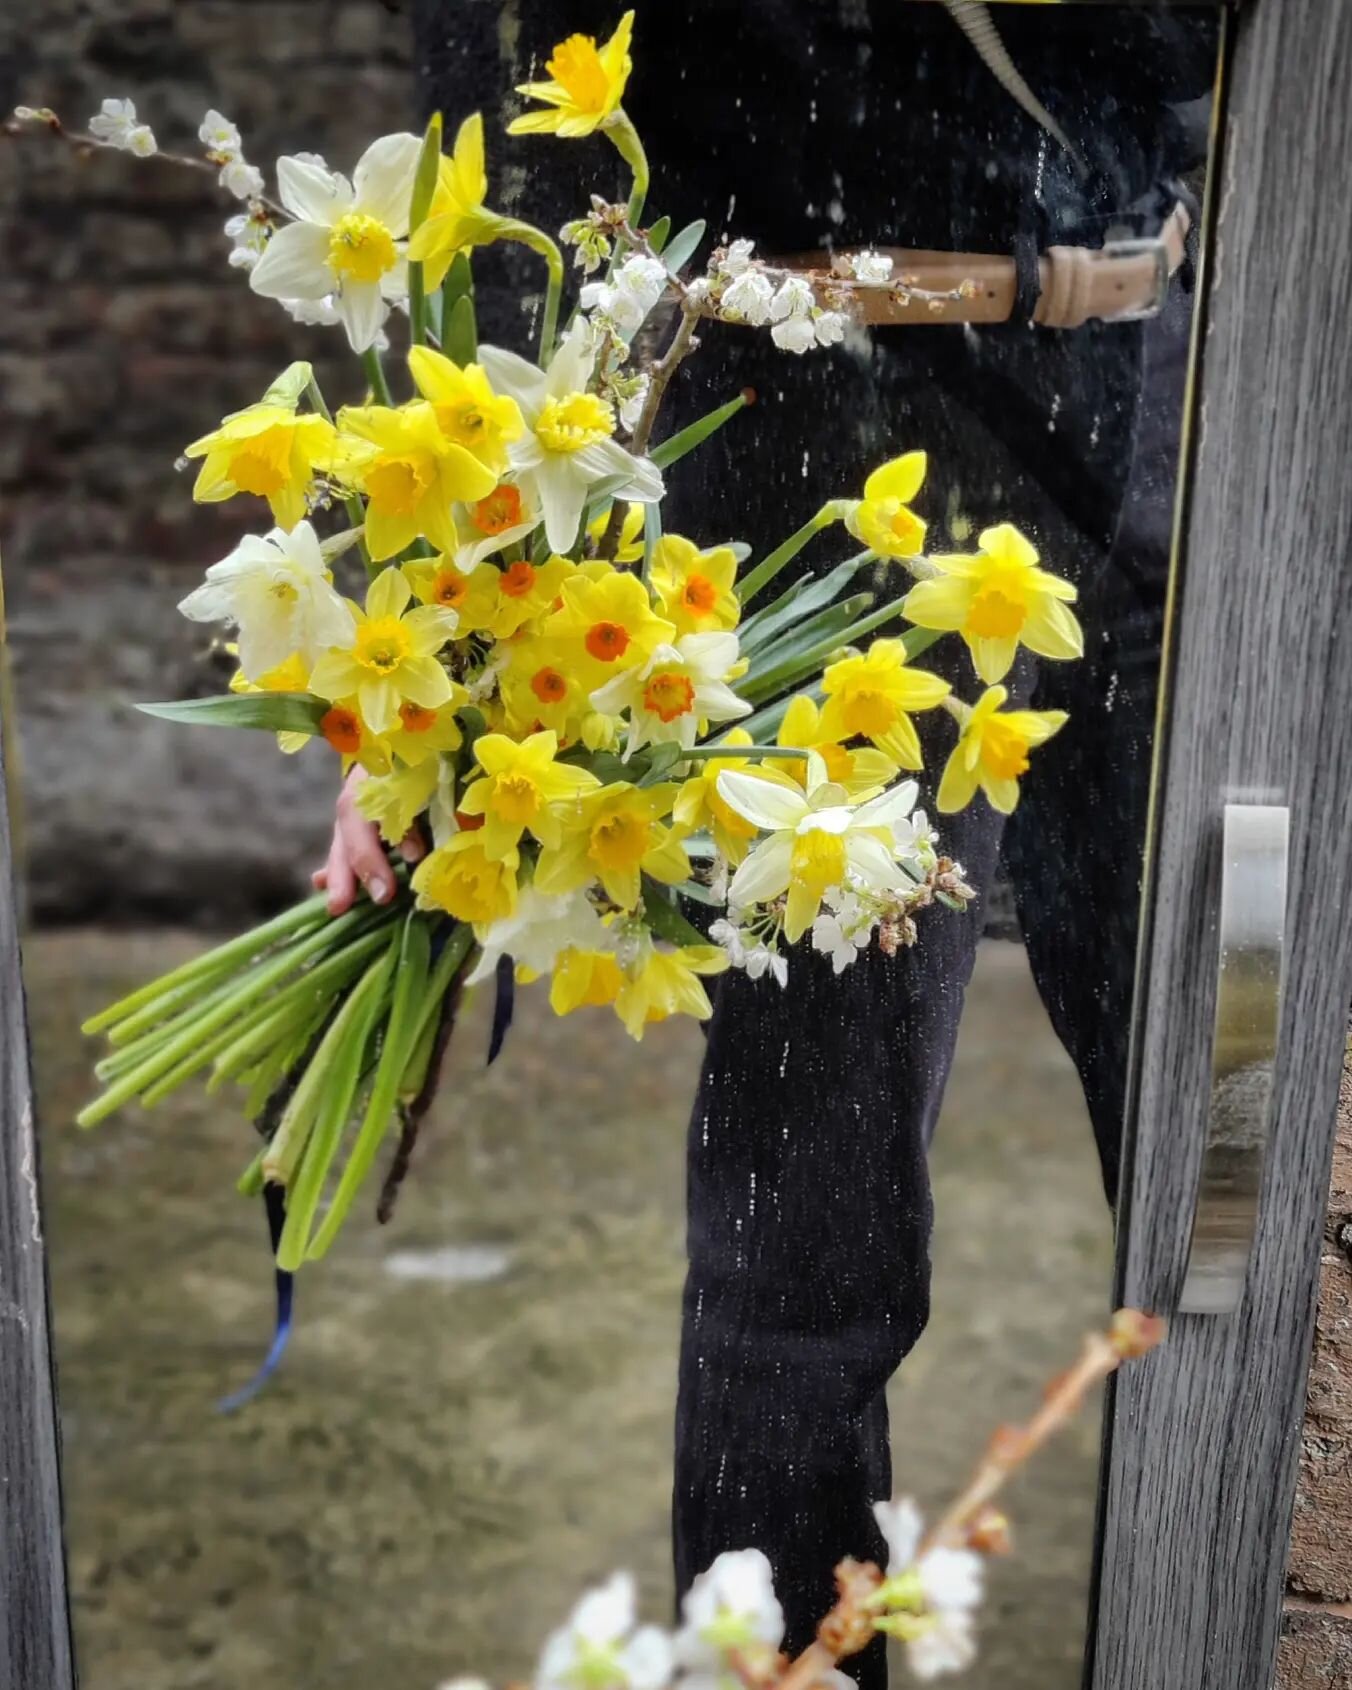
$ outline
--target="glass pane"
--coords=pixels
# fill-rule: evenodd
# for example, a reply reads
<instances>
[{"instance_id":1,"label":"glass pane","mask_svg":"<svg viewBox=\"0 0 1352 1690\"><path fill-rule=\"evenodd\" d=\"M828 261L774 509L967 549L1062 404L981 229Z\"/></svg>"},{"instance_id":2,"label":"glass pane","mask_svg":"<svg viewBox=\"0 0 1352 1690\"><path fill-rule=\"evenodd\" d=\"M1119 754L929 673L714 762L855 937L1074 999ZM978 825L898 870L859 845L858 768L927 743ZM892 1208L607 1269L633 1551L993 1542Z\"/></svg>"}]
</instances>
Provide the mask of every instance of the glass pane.
<instances>
[{"instance_id":1,"label":"glass pane","mask_svg":"<svg viewBox=\"0 0 1352 1690\"><path fill-rule=\"evenodd\" d=\"M809 1641L842 1556L886 1559L871 1504L912 1495L930 1519L954 1496L997 1423L1020 1419L1108 1311L1145 849L1220 15L1210 7L997 5L991 11L888 0L639 0L625 104L652 166L643 226L709 224L691 262L733 300L777 326L703 320L652 434L660 442L742 393L756 400L666 472L661 527L704 548L744 543L743 577L831 500L844 502L744 611L742 690L759 713L774 702L765 622L860 549L852 613L826 617L792 748L818 745L840 807L909 777L955 877L873 931L823 870L782 988L768 963L710 978L711 1022L673 1015L633 1045L607 1007L555 1016L546 983L520 984L503 1053L487 1067L504 974L468 992L392 1220L374 1215L391 1141L331 1252L299 1273L287 1358L255 1400L218 1413L266 1351L276 1309L263 1203L230 1190L258 1143L235 1090L190 1085L148 1114L126 1109L86 1135L69 1126L92 1092L76 1020L302 894L328 834L339 770L322 745L281 760L267 734L223 734L131 714L131 701L221 694L236 662L172 609L242 534L270 526L257 497L193 505L159 470L303 356L335 405L364 398L339 326L298 326L222 267L221 206L190 171L100 153L79 186L63 153L35 151L21 209L64 199L80 212L23 258L35 297L57 275L79 334L32 389L32 440L70 437L59 468L25 448L2 459L19 514L6 534L37 918L26 958L43 1113L77 1642L93 1690L248 1684L429 1687L462 1671L523 1680L579 1593L626 1566L656 1622L722 1550L755 1546L772 1559L791 1652ZM245 24L196 100L238 118L251 161L316 150L349 172L372 136L408 127L418 100L445 111L448 145L468 111L484 112L491 207L550 232L631 181L607 137L504 136L561 36L615 26L607 7L522 0L512 7L420 6L411 44L391 17L379 51L274 29L267 86L237 68ZM1012 1497L1016 1552L988 1565L971 1683L1053 1690L1081 1680L1100 1436L1093 1403ZM472 259L479 340L534 355L544 293L537 249L499 241ZM908 664L952 690L921 702L849 654L930 627ZM130 89L168 151L190 134L171 68ZM633 334L636 367L661 355L678 323L670 297ZM407 320L393 314L383 370L405 400ZM70 87L106 93L100 59L66 47ZM878 1690L886 1668L877 1645L843 1669ZM315 522L331 534L349 519L337 500ZM697 927L727 912L687 900ZM564 323L586 277L569 271ZM758 714L757 744L785 726Z\"/></svg>"}]
</instances>

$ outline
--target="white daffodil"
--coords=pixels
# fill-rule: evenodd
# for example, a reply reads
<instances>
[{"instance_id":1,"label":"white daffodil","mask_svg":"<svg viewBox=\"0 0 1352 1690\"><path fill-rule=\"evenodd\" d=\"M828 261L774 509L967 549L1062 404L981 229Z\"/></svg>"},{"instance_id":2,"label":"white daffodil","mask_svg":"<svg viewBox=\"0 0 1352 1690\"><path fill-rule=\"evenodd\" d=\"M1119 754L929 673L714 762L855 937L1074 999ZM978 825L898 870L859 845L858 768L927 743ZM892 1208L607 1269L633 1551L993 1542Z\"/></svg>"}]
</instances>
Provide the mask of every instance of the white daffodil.
<instances>
[{"instance_id":1,"label":"white daffodil","mask_svg":"<svg viewBox=\"0 0 1352 1690\"><path fill-rule=\"evenodd\" d=\"M354 350L361 352L373 345L386 313L386 301L407 293L407 276L404 243L408 228L413 180L422 142L415 134L394 134L377 139L364 153L351 180L294 156L277 161L278 192L283 205L298 220L277 230L250 276L250 286L258 293L278 300L321 300L330 296Z\"/></svg>"},{"instance_id":2,"label":"white daffodil","mask_svg":"<svg viewBox=\"0 0 1352 1690\"><path fill-rule=\"evenodd\" d=\"M279 527L262 536L245 536L226 558L208 568L205 583L185 598L177 608L192 621L227 621L237 625L240 669L246 679L256 680L297 652L310 664L327 648L352 642L355 622L345 600L335 590L316 535L309 521L300 521L290 533Z\"/></svg>"},{"instance_id":3,"label":"white daffodil","mask_svg":"<svg viewBox=\"0 0 1352 1690\"><path fill-rule=\"evenodd\" d=\"M728 1683L727 1655L731 1651L777 1650L784 1634L784 1615L775 1593L771 1565L760 1549L723 1552L705 1572L697 1576L683 1599L681 1609L683 1624L675 1639L675 1658L683 1670L682 1690L711 1690Z\"/></svg>"},{"instance_id":4,"label":"white daffodil","mask_svg":"<svg viewBox=\"0 0 1352 1690\"><path fill-rule=\"evenodd\" d=\"M667 1635L655 1626L635 1627L636 1605L634 1578L628 1572L616 1572L606 1584L582 1596L565 1625L551 1634L544 1645L535 1679L535 1690L575 1690L589 1684L606 1686L606 1690L661 1690L672 1674L672 1647Z\"/></svg>"},{"instance_id":5,"label":"white daffodil","mask_svg":"<svg viewBox=\"0 0 1352 1690\"><path fill-rule=\"evenodd\" d=\"M727 678L739 660L738 637L729 631L687 634L674 643L657 645L648 663L623 671L590 696L595 709L609 716L629 711L630 720L625 760L646 743L675 742L687 748L693 745L704 724L734 720L750 713L752 707L727 685Z\"/></svg>"},{"instance_id":6,"label":"white daffodil","mask_svg":"<svg viewBox=\"0 0 1352 1690\"><path fill-rule=\"evenodd\" d=\"M521 891L514 913L475 930L482 954L466 981L470 986L492 976L501 957L506 956L535 975L549 973L561 952L571 948L583 951L601 951L611 948L607 929L582 890L552 897L528 886Z\"/></svg>"},{"instance_id":7,"label":"white daffodil","mask_svg":"<svg viewBox=\"0 0 1352 1690\"><path fill-rule=\"evenodd\" d=\"M664 489L661 473L645 459L636 458L612 439L617 421L611 404L586 388L592 375L594 352L587 323L580 320L563 340L545 372L505 349L481 346L478 358L495 392L510 396L519 406L527 428L508 448L517 483L530 506L542 512L549 546L560 554L569 551L576 541L584 508L592 491L606 481L614 498L647 504L661 499Z\"/></svg>"},{"instance_id":8,"label":"white daffodil","mask_svg":"<svg viewBox=\"0 0 1352 1690\"><path fill-rule=\"evenodd\" d=\"M149 126L138 122L136 109L132 100L110 98L102 100L100 112L89 120L88 128L91 135L108 145L143 158L153 156L158 150L156 138Z\"/></svg>"},{"instance_id":9,"label":"white daffodil","mask_svg":"<svg viewBox=\"0 0 1352 1690\"><path fill-rule=\"evenodd\" d=\"M741 906L770 901L788 892L784 931L789 943L795 942L813 923L828 889L845 887L852 878L866 889L882 892L892 885L896 875L895 821L911 812L917 793L916 783L909 780L863 803L851 804L846 788L827 780L821 757L809 754L807 791L739 771L723 770L717 780L718 793L733 810L769 834L741 863L728 889L731 900Z\"/></svg>"}]
</instances>

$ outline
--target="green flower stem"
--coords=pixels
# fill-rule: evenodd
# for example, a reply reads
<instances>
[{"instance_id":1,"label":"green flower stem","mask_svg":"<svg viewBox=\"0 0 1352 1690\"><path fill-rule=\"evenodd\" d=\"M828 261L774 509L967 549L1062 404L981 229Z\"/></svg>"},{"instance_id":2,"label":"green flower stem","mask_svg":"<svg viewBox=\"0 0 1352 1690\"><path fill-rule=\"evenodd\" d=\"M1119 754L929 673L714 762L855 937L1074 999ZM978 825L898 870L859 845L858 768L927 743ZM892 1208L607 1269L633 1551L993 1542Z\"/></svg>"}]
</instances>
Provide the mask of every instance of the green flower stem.
<instances>
[{"instance_id":1,"label":"green flower stem","mask_svg":"<svg viewBox=\"0 0 1352 1690\"><path fill-rule=\"evenodd\" d=\"M631 230L638 230L650 184L649 164L639 135L628 115L619 107L604 131L632 172L632 187L627 206L626 219ZM617 239L612 260L612 269L623 253L627 244L621 239Z\"/></svg>"},{"instance_id":2,"label":"green flower stem","mask_svg":"<svg viewBox=\"0 0 1352 1690\"><path fill-rule=\"evenodd\" d=\"M502 218L495 221L495 231L498 237L524 245L544 258L547 268L547 280L540 334L539 362L542 367L547 366L555 348L565 269L564 259L558 245L542 231L527 223L511 218Z\"/></svg>"},{"instance_id":3,"label":"green flower stem","mask_svg":"<svg viewBox=\"0 0 1352 1690\"><path fill-rule=\"evenodd\" d=\"M391 935L382 955L371 964L332 1021L322 1047L333 1046L334 1058L327 1070L323 1095L288 1193L286 1220L278 1247L277 1264L284 1271L296 1271L302 1263L326 1178L339 1146L361 1078L368 1039L384 1000L398 949L398 934ZM275 1143L265 1161L265 1171L274 1168Z\"/></svg>"},{"instance_id":4,"label":"green flower stem","mask_svg":"<svg viewBox=\"0 0 1352 1690\"><path fill-rule=\"evenodd\" d=\"M245 1070L254 1061L261 1059L273 1046L323 1010L380 947L388 941L384 926L363 935L334 955L304 973L301 977L269 1000L243 1024L230 1028L232 1038L223 1045L207 1090L213 1091Z\"/></svg>"},{"instance_id":5,"label":"green flower stem","mask_svg":"<svg viewBox=\"0 0 1352 1690\"><path fill-rule=\"evenodd\" d=\"M792 700L792 696L787 696L758 711L736 724L750 734L754 740L775 732L780 726ZM803 690L804 694L819 703L824 696L824 689L820 682ZM804 756L804 752L800 750L797 755Z\"/></svg>"},{"instance_id":6,"label":"green flower stem","mask_svg":"<svg viewBox=\"0 0 1352 1690\"><path fill-rule=\"evenodd\" d=\"M241 958L248 960L260 955L277 940L324 921L327 916L326 894L319 894L221 946L192 959L114 1003L84 1022L81 1030L86 1034L98 1033L123 1020L134 1011L164 995L180 983L207 973L214 973Z\"/></svg>"},{"instance_id":7,"label":"green flower stem","mask_svg":"<svg viewBox=\"0 0 1352 1690\"><path fill-rule=\"evenodd\" d=\"M284 1038L248 1071L249 1090L245 1098L244 1113L249 1119L258 1121L278 1085L302 1059L321 1030L332 1007L332 999L328 999L308 1019L296 1026L289 1037ZM238 1077L242 1084L246 1076L242 1075Z\"/></svg>"},{"instance_id":8,"label":"green flower stem","mask_svg":"<svg viewBox=\"0 0 1352 1690\"><path fill-rule=\"evenodd\" d=\"M365 524L365 505L360 495L355 492L349 492L342 497L350 525L358 531L357 545L362 562L370 575L372 569L371 559L364 539L361 535ZM312 374L308 383L307 391L313 410L331 424L334 420L317 381Z\"/></svg>"},{"instance_id":9,"label":"green flower stem","mask_svg":"<svg viewBox=\"0 0 1352 1690\"><path fill-rule=\"evenodd\" d=\"M410 238L426 219L437 186L442 146L442 114L436 111L427 125L415 173L410 205L409 232ZM412 344L425 345L427 337L427 302L424 283L424 270L421 262L409 262L408 269L410 332Z\"/></svg>"},{"instance_id":10,"label":"green flower stem","mask_svg":"<svg viewBox=\"0 0 1352 1690\"><path fill-rule=\"evenodd\" d=\"M410 1044L411 1054L400 1078L399 1097L402 1102L414 1101L422 1089L435 1045L443 1001L461 970L467 968L474 954L472 929L464 925L457 925L446 940L430 977Z\"/></svg>"},{"instance_id":11,"label":"green flower stem","mask_svg":"<svg viewBox=\"0 0 1352 1690\"><path fill-rule=\"evenodd\" d=\"M256 999L312 955L330 947L336 937L365 922L365 911L353 910L276 958L271 958L245 976L237 990L224 997L203 1015L195 1016L183 1030L157 1046L144 1062L123 1076L76 1116L76 1125L90 1128L153 1084L196 1048L197 1044L230 1023Z\"/></svg>"},{"instance_id":12,"label":"green flower stem","mask_svg":"<svg viewBox=\"0 0 1352 1690\"><path fill-rule=\"evenodd\" d=\"M680 762L702 761L718 758L778 758L802 760L806 754L803 748L751 743L746 745L702 744L691 747L683 753Z\"/></svg>"},{"instance_id":13,"label":"green flower stem","mask_svg":"<svg viewBox=\"0 0 1352 1690\"><path fill-rule=\"evenodd\" d=\"M741 602L746 604L781 571L804 547L816 535L842 518L842 508L850 501L837 500L828 502L804 525L737 583L735 591Z\"/></svg>"},{"instance_id":14,"label":"green flower stem","mask_svg":"<svg viewBox=\"0 0 1352 1690\"><path fill-rule=\"evenodd\" d=\"M374 347L369 347L361 355L361 362L373 395L377 402L388 407L394 403L379 354Z\"/></svg>"},{"instance_id":15,"label":"green flower stem","mask_svg":"<svg viewBox=\"0 0 1352 1690\"><path fill-rule=\"evenodd\" d=\"M261 1195L265 1181L263 1173L263 1161L265 1149L260 1148L238 1179L235 1187L241 1196L256 1197Z\"/></svg>"}]
</instances>

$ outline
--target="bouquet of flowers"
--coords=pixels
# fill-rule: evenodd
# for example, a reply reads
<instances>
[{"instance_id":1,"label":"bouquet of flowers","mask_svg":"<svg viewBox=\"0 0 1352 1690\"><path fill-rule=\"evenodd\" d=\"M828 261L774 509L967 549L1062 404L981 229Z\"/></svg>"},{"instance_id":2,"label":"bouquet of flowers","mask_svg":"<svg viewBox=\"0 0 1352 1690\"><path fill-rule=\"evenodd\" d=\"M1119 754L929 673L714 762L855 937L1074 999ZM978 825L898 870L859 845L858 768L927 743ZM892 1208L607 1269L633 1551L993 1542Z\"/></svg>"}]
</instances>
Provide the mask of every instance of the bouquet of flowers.
<instances>
[{"instance_id":1,"label":"bouquet of flowers","mask_svg":"<svg viewBox=\"0 0 1352 1690\"><path fill-rule=\"evenodd\" d=\"M226 626L238 669L225 696L142 707L178 721L271 731L288 754L318 743L361 777L354 801L391 847L395 894L332 918L319 895L141 988L87 1023L111 1045L96 1070L106 1089L78 1118L88 1126L136 1099L149 1106L198 1073L241 1086L261 1139L240 1188L281 1198L277 1264L289 1273L328 1250L396 1123L404 1167L464 987L496 979L504 1028L512 981L542 981L556 1014L609 1005L632 1038L670 1015L708 1016L707 978L733 967L792 992L795 947L807 942L842 971L870 944L890 953L917 940L916 917L938 904L959 913L973 894L916 804L923 757L913 715L943 709L956 729L934 802L942 814L984 795L1011 810L1031 751L1062 726L1063 714L1008 708L1004 679L1021 644L1052 660L1081 654L1072 585L1041 568L1033 545L1008 522L987 529L972 554L926 553L925 453L912 449L871 470L856 497L832 498L764 556L719 535L685 536L663 528L665 478L751 399L737 394L682 431L661 435L662 402L679 367L718 324L769 334L786 355L809 355L844 338L865 289L921 294L880 252L839 255L828 271L792 271L758 259L747 239L713 247L697 268L705 227L645 219L648 161L622 99L631 63L629 14L604 45L578 35L558 45L511 132L611 142L632 180L626 201L598 197L560 232L582 280L561 330L567 266L552 236L489 207L482 120L469 115L444 153L441 124L373 141L348 180L312 154L279 159L274 201L228 120L208 112L198 159L244 207L228 221L232 264L300 321L340 324L362 368L359 402L333 407L304 362L188 447L198 501L266 499L276 525L243 538L179 607L192 620ZM547 280L530 356L477 342L472 257L495 242L522 242L542 259ZM21 108L12 125L164 159L128 101L108 100L85 134L67 132L54 113ZM969 704L914 659L946 634L964 641L983 691ZM782 574L816 536L844 529L853 553L783 587Z\"/></svg>"}]
</instances>

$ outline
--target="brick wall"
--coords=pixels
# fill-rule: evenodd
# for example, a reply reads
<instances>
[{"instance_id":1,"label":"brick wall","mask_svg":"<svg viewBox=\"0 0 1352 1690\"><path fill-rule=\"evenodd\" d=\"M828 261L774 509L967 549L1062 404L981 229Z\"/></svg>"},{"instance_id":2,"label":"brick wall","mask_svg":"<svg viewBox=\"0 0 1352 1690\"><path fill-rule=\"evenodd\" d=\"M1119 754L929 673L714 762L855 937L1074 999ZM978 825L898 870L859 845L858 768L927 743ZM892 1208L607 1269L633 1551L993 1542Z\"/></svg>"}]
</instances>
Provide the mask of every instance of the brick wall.
<instances>
[{"instance_id":1,"label":"brick wall","mask_svg":"<svg viewBox=\"0 0 1352 1690\"><path fill-rule=\"evenodd\" d=\"M1348 1690L1352 1685L1352 1046L1350 1042L1340 1089L1338 1129L1323 1246L1314 1352L1311 1366L1288 1575L1288 1595L1277 1681L1286 1690Z\"/></svg>"},{"instance_id":2,"label":"brick wall","mask_svg":"<svg viewBox=\"0 0 1352 1690\"><path fill-rule=\"evenodd\" d=\"M259 394L280 367L300 355L324 365L342 332L301 330L227 266L223 220L239 207L206 177L118 154L79 161L67 148L39 139L0 145L0 532L18 699L33 911L51 919L201 911L224 920L291 894L323 833L334 778L331 760L311 749L285 765L266 736L176 728L133 713L134 700L220 690L221 677L202 663L202 633L176 616L175 604L246 527L266 527L266 511L254 500L197 508L173 465L184 444ZM384 131L414 127L410 24L393 0L5 0L0 9L0 108L47 104L81 127L107 94L130 95L165 147L196 151L196 126L209 105L238 123L249 158L269 171L279 151L315 150L349 171L365 142ZM346 395L330 370L327 391Z\"/></svg>"}]
</instances>

